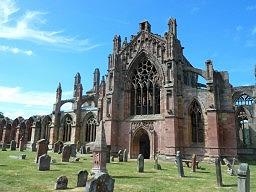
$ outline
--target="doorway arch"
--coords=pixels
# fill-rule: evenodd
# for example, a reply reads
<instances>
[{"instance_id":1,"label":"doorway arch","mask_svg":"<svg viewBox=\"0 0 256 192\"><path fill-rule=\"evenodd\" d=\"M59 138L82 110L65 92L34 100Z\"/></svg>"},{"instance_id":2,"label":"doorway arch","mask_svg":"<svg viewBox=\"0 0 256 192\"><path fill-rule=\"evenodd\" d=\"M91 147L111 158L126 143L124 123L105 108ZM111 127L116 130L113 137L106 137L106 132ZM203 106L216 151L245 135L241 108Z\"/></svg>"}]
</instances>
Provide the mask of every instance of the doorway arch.
<instances>
[{"instance_id":1,"label":"doorway arch","mask_svg":"<svg viewBox=\"0 0 256 192\"><path fill-rule=\"evenodd\" d=\"M149 136L146 130L142 128L141 127L134 135L132 145L133 152L132 152L134 157L136 157L140 154L142 154L145 160L150 158L150 141Z\"/></svg>"}]
</instances>

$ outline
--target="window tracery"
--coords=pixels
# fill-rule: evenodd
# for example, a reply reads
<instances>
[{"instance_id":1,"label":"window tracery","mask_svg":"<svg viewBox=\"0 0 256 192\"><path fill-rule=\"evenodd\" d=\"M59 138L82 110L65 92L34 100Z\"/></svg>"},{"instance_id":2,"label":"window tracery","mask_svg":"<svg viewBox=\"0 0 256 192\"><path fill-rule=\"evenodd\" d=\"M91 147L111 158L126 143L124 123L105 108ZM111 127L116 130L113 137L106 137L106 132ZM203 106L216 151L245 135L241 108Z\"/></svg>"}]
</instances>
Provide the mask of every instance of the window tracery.
<instances>
[{"instance_id":1,"label":"window tracery","mask_svg":"<svg viewBox=\"0 0 256 192\"><path fill-rule=\"evenodd\" d=\"M64 125L63 140L64 142L72 140L71 139L71 132L72 118L70 116L66 116L64 120Z\"/></svg>"},{"instance_id":2,"label":"window tracery","mask_svg":"<svg viewBox=\"0 0 256 192\"><path fill-rule=\"evenodd\" d=\"M202 112L200 107L198 103L199 102L193 101L191 105L190 112L191 123L192 131L192 142L195 143L203 143L204 141L204 129L203 125Z\"/></svg>"},{"instance_id":3,"label":"window tracery","mask_svg":"<svg viewBox=\"0 0 256 192\"><path fill-rule=\"evenodd\" d=\"M86 142L94 142L96 138L96 120L93 116L89 118L86 123L85 139Z\"/></svg>"}]
</instances>

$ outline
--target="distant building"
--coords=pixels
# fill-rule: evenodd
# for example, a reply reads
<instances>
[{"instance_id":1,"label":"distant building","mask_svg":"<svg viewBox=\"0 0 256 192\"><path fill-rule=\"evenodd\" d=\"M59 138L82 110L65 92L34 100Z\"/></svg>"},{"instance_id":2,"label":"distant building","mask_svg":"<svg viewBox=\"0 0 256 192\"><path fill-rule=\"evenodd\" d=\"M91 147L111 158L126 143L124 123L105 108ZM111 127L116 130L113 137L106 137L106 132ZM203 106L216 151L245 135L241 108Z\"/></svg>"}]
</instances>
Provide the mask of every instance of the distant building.
<instances>
[{"instance_id":1,"label":"distant building","mask_svg":"<svg viewBox=\"0 0 256 192\"><path fill-rule=\"evenodd\" d=\"M113 38L113 50L108 59L108 73L100 79L100 69L95 69L92 89L83 94L83 89L80 74L75 75L73 99L62 100L62 91L60 83L57 89L53 113L47 116L32 117L27 120L20 118L14 120L6 119L1 119L0 136L3 142L8 143L13 139L18 140L23 134L30 144L42 138L48 139L50 146L58 140L66 142L79 143L83 145L91 146L95 140L97 125L101 119L104 123L107 144L111 146L111 151L116 152L120 149L127 149L131 158L136 158L140 152L146 158L153 158L156 152L168 156L172 156L179 150L186 155L196 154L203 157L226 156L234 156L247 154L256 155L255 98L255 86L232 87L229 81L228 73L224 71L215 71L211 60L205 61L205 69L195 68L186 58L183 53L183 48L177 36L177 27L175 18L168 21L168 31L162 36L152 33L150 24L146 21L140 23L140 30L136 35L132 35L129 43L126 37L122 43L120 35ZM61 112L62 104L72 102L72 112ZM198 80L203 79L204 83Z\"/></svg>"}]
</instances>

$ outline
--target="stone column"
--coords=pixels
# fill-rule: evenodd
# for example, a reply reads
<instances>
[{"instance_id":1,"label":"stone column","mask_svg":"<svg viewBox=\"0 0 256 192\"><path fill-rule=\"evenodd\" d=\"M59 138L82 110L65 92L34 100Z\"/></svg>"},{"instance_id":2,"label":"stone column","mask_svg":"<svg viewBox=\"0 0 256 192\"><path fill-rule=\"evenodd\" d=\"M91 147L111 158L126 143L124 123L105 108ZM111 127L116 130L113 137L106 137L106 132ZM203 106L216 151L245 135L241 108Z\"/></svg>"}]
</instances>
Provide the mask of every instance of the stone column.
<instances>
[{"instance_id":1,"label":"stone column","mask_svg":"<svg viewBox=\"0 0 256 192\"><path fill-rule=\"evenodd\" d=\"M183 167L182 158L180 152L181 151L177 151L176 160L178 169L178 173L180 177L184 177L184 171Z\"/></svg>"},{"instance_id":2,"label":"stone column","mask_svg":"<svg viewBox=\"0 0 256 192\"><path fill-rule=\"evenodd\" d=\"M250 192L250 172L249 165L246 163L241 163L239 168L238 171L237 176L238 174L238 192Z\"/></svg>"}]
</instances>

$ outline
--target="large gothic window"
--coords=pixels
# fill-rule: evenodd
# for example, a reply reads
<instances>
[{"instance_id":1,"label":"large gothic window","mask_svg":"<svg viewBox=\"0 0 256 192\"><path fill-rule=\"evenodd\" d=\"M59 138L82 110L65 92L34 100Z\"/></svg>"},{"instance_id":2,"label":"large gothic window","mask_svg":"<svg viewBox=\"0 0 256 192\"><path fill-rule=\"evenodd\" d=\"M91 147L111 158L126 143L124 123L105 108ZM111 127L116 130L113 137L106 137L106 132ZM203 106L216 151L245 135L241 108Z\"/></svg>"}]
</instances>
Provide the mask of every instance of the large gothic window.
<instances>
[{"instance_id":1,"label":"large gothic window","mask_svg":"<svg viewBox=\"0 0 256 192\"><path fill-rule=\"evenodd\" d=\"M236 107L237 106L246 105L252 105L254 101L251 97L246 94L241 95L235 102Z\"/></svg>"},{"instance_id":2,"label":"large gothic window","mask_svg":"<svg viewBox=\"0 0 256 192\"><path fill-rule=\"evenodd\" d=\"M160 112L160 94L159 77L157 73L157 71L154 65L149 61L145 59L144 59L133 69L131 77L131 115L138 115L159 114Z\"/></svg>"},{"instance_id":3,"label":"large gothic window","mask_svg":"<svg viewBox=\"0 0 256 192\"><path fill-rule=\"evenodd\" d=\"M96 138L96 119L92 116L87 120L86 124L85 137L85 141L88 142L94 142Z\"/></svg>"},{"instance_id":4,"label":"large gothic window","mask_svg":"<svg viewBox=\"0 0 256 192\"><path fill-rule=\"evenodd\" d=\"M63 140L64 142L72 140L71 139L71 131L72 119L69 115L65 117L64 121L64 125L63 129L64 127L63 136Z\"/></svg>"},{"instance_id":5,"label":"large gothic window","mask_svg":"<svg viewBox=\"0 0 256 192\"><path fill-rule=\"evenodd\" d=\"M193 101L190 108L190 117L191 121L192 135L192 142L195 143L203 143L204 141L204 130L203 125L202 112L200 107L198 103L199 102Z\"/></svg>"}]
</instances>

